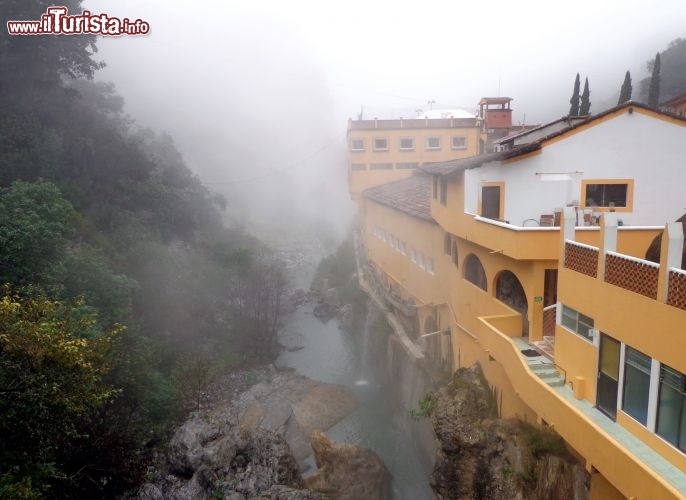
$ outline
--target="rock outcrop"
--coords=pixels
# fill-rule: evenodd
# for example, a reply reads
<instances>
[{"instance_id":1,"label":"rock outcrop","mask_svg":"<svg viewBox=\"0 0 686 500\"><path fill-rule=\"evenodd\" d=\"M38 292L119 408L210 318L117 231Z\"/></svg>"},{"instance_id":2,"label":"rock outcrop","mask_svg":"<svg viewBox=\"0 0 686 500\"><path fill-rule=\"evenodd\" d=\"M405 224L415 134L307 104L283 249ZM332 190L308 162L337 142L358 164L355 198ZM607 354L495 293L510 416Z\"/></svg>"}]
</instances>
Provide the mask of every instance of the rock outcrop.
<instances>
[{"instance_id":1,"label":"rock outcrop","mask_svg":"<svg viewBox=\"0 0 686 500\"><path fill-rule=\"evenodd\" d=\"M291 371L277 371L272 369L265 372L266 379L257 383L231 401L222 403L210 411L196 412L177 430L168 446L165 463L159 465L154 481L144 485L139 489L138 498L147 500L178 499L230 498L234 500L249 499L315 500L322 497L304 489L299 463L312 453L308 438L315 429L328 429L355 408L358 403L354 396L342 386L320 383Z\"/></svg>"},{"instance_id":2,"label":"rock outcrop","mask_svg":"<svg viewBox=\"0 0 686 500\"><path fill-rule=\"evenodd\" d=\"M318 468L316 472L305 479L305 483L308 489L321 493L333 500L386 500L390 498L390 485L388 472L383 462L373 451L362 447L346 444L338 444L328 439L323 433L317 431L312 434L311 444L314 451L315 460Z\"/></svg>"},{"instance_id":3,"label":"rock outcrop","mask_svg":"<svg viewBox=\"0 0 686 500\"><path fill-rule=\"evenodd\" d=\"M431 479L431 486L439 499L484 499L505 498L515 500L582 500L588 498L588 477L584 467L575 460L567 450L562 439L551 431L535 427L518 420L497 419L494 399L478 367L458 370L450 384L439 391L434 400L431 416L438 444L436 460Z\"/></svg>"}]
</instances>

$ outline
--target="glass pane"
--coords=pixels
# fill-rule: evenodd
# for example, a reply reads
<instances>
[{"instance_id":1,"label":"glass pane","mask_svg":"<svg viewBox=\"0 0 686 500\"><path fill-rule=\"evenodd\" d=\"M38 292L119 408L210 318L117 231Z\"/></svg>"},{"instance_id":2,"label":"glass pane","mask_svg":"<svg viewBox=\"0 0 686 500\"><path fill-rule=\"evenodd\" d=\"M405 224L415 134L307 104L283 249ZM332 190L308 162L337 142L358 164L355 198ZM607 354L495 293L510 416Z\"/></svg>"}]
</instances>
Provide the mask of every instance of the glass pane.
<instances>
[{"instance_id":1,"label":"glass pane","mask_svg":"<svg viewBox=\"0 0 686 500\"><path fill-rule=\"evenodd\" d=\"M564 310L563 313L561 320L562 325L574 331L576 331L576 319L564 314Z\"/></svg>"},{"instance_id":2,"label":"glass pane","mask_svg":"<svg viewBox=\"0 0 686 500\"><path fill-rule=\"evenodd\" d=\"M580 313L579 314L579 322L584 324L591 328L594 326L594 320L591 318Z\"/></svg>"},{"instance_id":3,"label":"glass pane","mask_svg":"<svg viewBox=\"0 0 686 500\"><path fill-rule=\"evenodd\" d=\"M627 363L625 367L624 399L623 404L624 411L646 426L647 420L648 403L650 380L650 375L632 366Z\"/></svg>"},{"instance_id":4,"label":"glass pane","mask_svg":"<svg viewBox=\"0 0 686 500\"><path fill-rule=\"evenodd\" d=\"M658 409L657 434L661 436L666 440L673 444L677 444L678 429L680 418L680 412L682 404L682 397L677 391L665 384L661 383Z\"/></svg>"},{"instance_id":5,"label":"glass pane","mask_svg":"<svg viewBox=\"0 0 686 500\"><path fill-rule=\"evenodd\" d=\"M686 403L686 398L682 397L681 419L680 424L679 440L678 447L682 450L686 450L686 407L685 409Z\"/></svg>"},{"instance_id":6,"label":"glass pane","mask_svg":"<svg viewBox=\"0 0 686 500\"><path fill-rule=\"evenodd\" d=\"M619 342L604 335L601 339L601 371L615 380L618 380L619 370L619 356L620 346Z\"/></svg>"}]
</instances>

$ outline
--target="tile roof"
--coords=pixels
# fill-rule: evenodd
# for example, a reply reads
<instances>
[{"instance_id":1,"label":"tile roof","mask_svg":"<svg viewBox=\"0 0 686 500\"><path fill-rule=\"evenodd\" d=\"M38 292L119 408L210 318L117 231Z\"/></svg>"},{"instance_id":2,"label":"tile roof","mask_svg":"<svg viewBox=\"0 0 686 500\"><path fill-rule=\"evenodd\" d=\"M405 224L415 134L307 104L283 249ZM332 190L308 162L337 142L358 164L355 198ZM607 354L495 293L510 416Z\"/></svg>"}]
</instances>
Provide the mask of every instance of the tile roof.
<instances>
[{"instance_id":1,"label":"tile roof","mask_svg":"<svg viewBox=\"0 0 686 500\"><path fill-rule=\"evenodd\" d=\"M364 197L379 203L406 213L421 219L433 221L430 211L430 196L431 178L423 173L416 173L408 178L367 189L363 193Z\"/></svg>"},{"instance_id":2,"label":"tile roof","mask_svg":"<svg viewBox=\"0 0 686 500\"><path fill-rule=\"evenodd\" d=\"M504 160L517 157L542 148L545 143L553 139L564 135L573 130L587 125L619 111L626 110L631 113L634 108L642 109L653 113L679 121L686 124L686 118L667 112L656 109L635 101L628 101L622 104L609 109L560 130L551 133L535 141L505 151L484 154L470 158L425 164L420 169L430 174L449 175L459 171L476 168L488 162Z\"/></svg>"}]
</instances>

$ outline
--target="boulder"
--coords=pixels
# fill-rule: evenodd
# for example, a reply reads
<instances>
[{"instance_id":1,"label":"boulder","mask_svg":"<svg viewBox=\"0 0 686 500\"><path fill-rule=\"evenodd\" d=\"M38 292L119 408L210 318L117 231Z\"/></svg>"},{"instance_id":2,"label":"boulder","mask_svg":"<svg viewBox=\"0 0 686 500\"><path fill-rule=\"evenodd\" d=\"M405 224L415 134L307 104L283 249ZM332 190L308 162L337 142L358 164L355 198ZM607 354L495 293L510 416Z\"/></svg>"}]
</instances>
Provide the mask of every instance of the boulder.
<instances>
[{"instance_id":1,"label":"boulder","mask_svg":"<svg viewBox=\"0 0 686 500\"><path fill-rule=\"evenodd\" d=\"M311 442L318 470L304 480L308 489L320 493L333 500L385 500L390 498L390 481L389 474L383 462L372 450L348 444L338 444L330 440L321 431L314 431L312 435Z\"/></svg>"},{"instance_id":2,"label":"boulder","mask_svg":"<svg viewBox=\"0 0 686 500\"><path fill-rule=\"evenodd\" d=\"M338 309L337 307L326 303L319 303L314 307L313 311L313 315L325 323L337 315Z\"/></svg>"}]
</instances>

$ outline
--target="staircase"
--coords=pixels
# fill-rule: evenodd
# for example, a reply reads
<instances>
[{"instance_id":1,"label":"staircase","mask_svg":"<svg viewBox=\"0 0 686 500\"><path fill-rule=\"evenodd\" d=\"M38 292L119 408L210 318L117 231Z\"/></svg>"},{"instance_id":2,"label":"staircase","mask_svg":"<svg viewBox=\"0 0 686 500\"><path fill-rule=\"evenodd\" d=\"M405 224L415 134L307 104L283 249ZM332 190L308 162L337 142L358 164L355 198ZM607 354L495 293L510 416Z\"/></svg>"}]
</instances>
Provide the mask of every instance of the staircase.
<instances>
[{"instance_id":1,"label":"staircase","mask_svg":"<svg viewBox=\"0 0 686 500\"><path fill-rule=\"evenodd\" d=\"M542 356L540 357L532 358L527 360L529 367L536 375L551 387L559 387L564 386L564 378L556 368L552 361Z\"/></svg>"}]
</instances>

